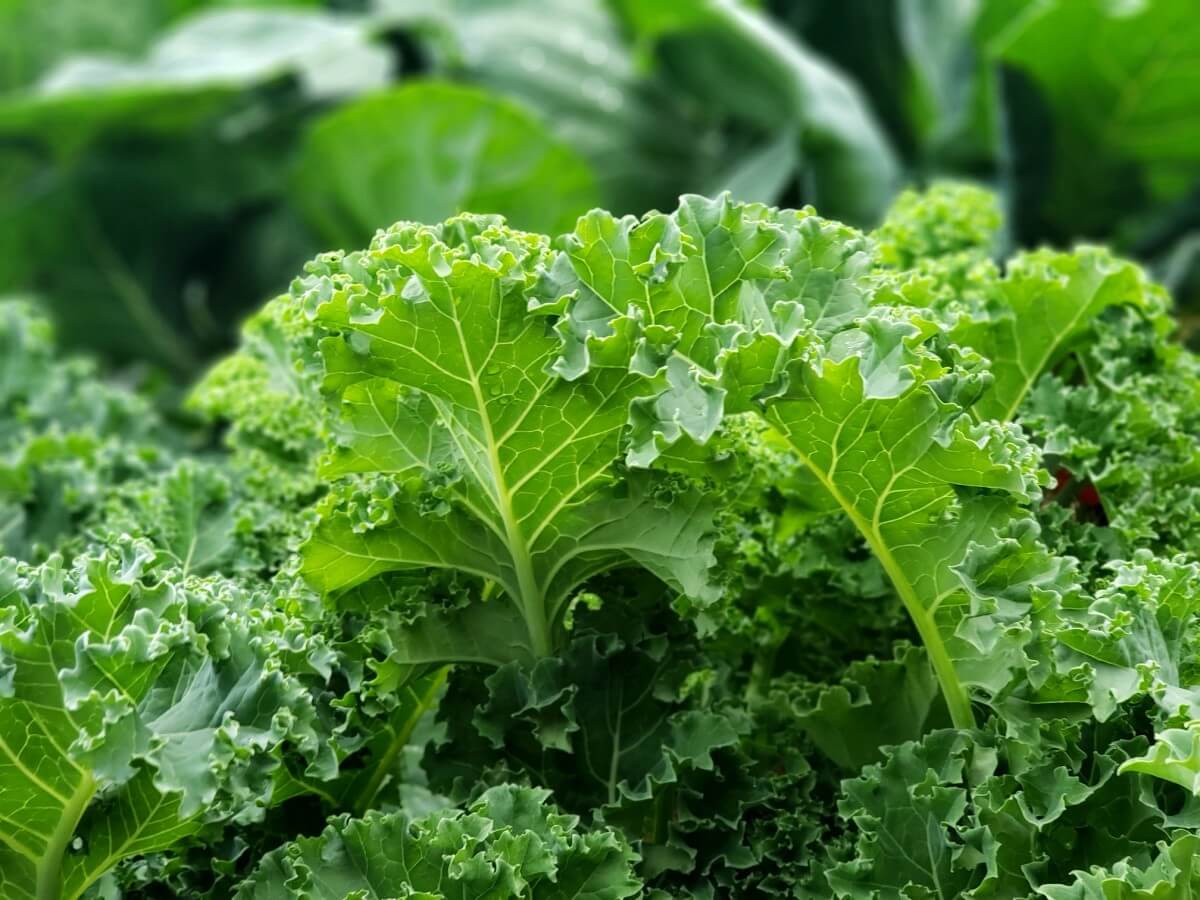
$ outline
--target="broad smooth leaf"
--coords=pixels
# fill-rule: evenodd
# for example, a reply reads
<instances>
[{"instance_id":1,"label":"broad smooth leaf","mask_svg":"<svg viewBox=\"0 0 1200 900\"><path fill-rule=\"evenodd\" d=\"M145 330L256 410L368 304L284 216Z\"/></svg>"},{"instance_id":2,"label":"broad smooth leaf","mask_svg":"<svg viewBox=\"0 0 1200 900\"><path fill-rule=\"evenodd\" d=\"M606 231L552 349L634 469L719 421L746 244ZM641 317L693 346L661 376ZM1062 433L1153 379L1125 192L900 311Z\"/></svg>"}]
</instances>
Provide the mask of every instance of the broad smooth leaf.
<instances>
[{"instance_id":1,"label":"broad smooth leaf","mask_svg":"<svg viewBox=\"0 0 1200 900\"><path fill-rule=\"evenodd\" d=\"M388 53L374 42L366 19L334 16L314 9L228 9L208 11L186 20L157 40L140 61L100 54L67 59L43 77L36 89L11 94L0 105L0 134L36 137L63 155L74 153L105 132L170 133L193 127L226 108L239 91L282 77L297 77L304 95L315 98L337 97L383 86L388 78Z\"/></svg>"},{"instance_id":2,"label":"broad smooth leaf","mask_svg":"<svg viewBox=\"0 0 1200 900\"><path fill-rule=\"evenodd\" d=\"M313 6L319 0L61 0L50 5L35 0L9 0L0 10L0 58L5 59L5 69L0 75L0 90L24 88L57 62L79 53L135 53L142 50L163 29L183 16L208 6Z\"/></svg>"},{"instance_id":3,"label":"broad smooth leaf","mask_svg":"<svg viewBox=\"0 0 1200 900\"><path fill-rule=\"evenodd\" d=\"M535 118L515 104L477 89L440 82L422 82L376 94L336 110L315 123L302 152L295 184L299 201L316 230L333 246L352 247L365 243L378 227L400 220L436 222L462 212L503 214L515 227L552 234L567 229L598 200L593 176L587 164L568 146L546 132Z\"/></svg>"},{"instance_id":4,"label":"broad smooth leaf","mask_svg":"<svg viewBox=\"0 0 1200 900\"><path fill-rule=\"evenodd\" d=\"M577 151L594 173L604 207L620 214L673 203L679 194L706 182L719 154L703 137L711 126L682 102L675 85L664 83L646 70L606 0L444 0L433 5L422 0L376 0L377 13L384 22L410 29L431 58L434 72L468 81L514 101L536 116L544 130Z\"/></svg>"},{"instance_id":5,"label":"broad smooth leaf","mask_svg":"<svg viewBox=\"0 0 1200 900\"><path fill-rule=\"evenodd\" d=\"M390 58L363 17L339 16L313 9L223 9L206 11L179 24L134 60L113 56L67 60L38 86L0 96L0 217L6 224L0 243L0 290L36 291L52 305L64 340L128 358L148 358L178 373L195 374L203 348L225 340L224 329L250 304L274 293L314 250L309 234L283 196L300 112L331 98L384 85ZM99 2L88 14L134 22L145 3L133 0L118 12ZM64 262L61 235L73 233L75 251ZM57 2L46 16L72 18L72 10ZM163 0L162 7L187 4Z\"/></svg>"},{"instance_id":6,"label":"broad smooth leaf","mask_svg":"<svg viewBox=\"0 0 1200 900\"><path fill-rule=\"evenodd\" d=\"M749 5L723 0L648 0L628 0L617 5L640 37L659 44L658 53L666 58L667 72L709 106L715 105L732 118L749 122L771 135L783 128L793 129L800 137L811 200L825 213L858 224L872 224L881 216L896 187L898 168L893 149L856 84Z\"/></svg>"},{"instance_id":7,"label":"broad smooth leaf","mask_svg":"<svg viewBox=\"0 0 1200 900\"><path fill-rule=\"evenodd\" d=\"M1190 0L1114 3L1101 0L1053 0L1031 6L996 4L1000 10L1012 7L989 36L992 57L1017 70L1024 81L1008 84L1008 114L1016 140L1031 143L1014 149L1029 164L1017 170L1013 188L1018 229L1023 237L1066 239L1112 235L1114 224L1162 203L1180 199L1195 186L1200 154L1200 85L1191 73L1200 61L1200 23ZM1047 113L1036 117L1039 106Z\"/></svg>"},{"instance_id":8,"label":"broad smooth leaf","mask_svg":"<svg viewBox=\"0 0 1200 900\"><path fill-rule=\"evenodd\" d=\"M772 203L776 202L796 176L796 171L799 160L798 140L790 131L784 130L743 157L713 179L713 189L707 193L717 194L727 191L735 198L741 201Z\"/></svg>"}]
</instances>

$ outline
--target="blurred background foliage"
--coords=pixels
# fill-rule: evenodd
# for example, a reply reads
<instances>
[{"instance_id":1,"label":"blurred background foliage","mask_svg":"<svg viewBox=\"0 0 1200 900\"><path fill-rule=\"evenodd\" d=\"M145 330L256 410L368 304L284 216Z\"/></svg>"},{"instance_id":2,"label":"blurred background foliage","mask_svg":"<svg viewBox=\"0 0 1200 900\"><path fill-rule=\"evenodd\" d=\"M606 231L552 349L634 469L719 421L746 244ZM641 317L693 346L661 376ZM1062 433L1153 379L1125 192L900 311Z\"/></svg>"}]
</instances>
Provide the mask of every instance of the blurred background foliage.
<instances>
[{"instance_id":1,"label":"blurred background foliage","mask_svg":"<svg viewBox=\"0 0 1200 900\"><path fill-rule=\"evenodd\" d=\"M813 203L825 215L871 226L899 188L949 175L995 186L1009 207L1008 247L1105 241L1147 263L1180 296L1187 328L1200 297L1200 18L1187 0L642 0L0 0L0 292L37 296L53 310L63 339L123 363L147 359L187 379L230 342L242 317L288 284L306 258L325 248L363 246L375 229L403 217L435 222L460 210L503 213L522 229L558 232L593 205L629 214L672 206L679 193L731 190L741 198L790 205Z\"/></svg>"}]
</instances>

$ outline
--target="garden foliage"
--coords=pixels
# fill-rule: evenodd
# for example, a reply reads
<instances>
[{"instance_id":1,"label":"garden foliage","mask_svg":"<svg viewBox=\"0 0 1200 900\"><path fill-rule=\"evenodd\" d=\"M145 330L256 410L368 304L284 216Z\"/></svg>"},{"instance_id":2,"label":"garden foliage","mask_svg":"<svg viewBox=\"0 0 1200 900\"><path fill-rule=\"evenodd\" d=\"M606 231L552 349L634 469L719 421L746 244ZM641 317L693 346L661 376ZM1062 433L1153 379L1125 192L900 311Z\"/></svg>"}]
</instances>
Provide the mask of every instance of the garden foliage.
<instances>
[{"instance_id":1,"label":"garden foliage","mask_svg":"<svg viewBox=\"0 0 1200 900\"><path fill-rule=\"evenodd\" d=\"M245 326L240 349L215 364L182 403L155 381L108 383L86 362L59 354L49 324L24 300L0 303L0 889L4 898L666 898L1187 898L1200 889L1200 365L1173 339L1169 296L1138 267L1095 245L997 256L1001 217L994 195L972 186L946 184L902 196L872 233L798 210L686 194L672 212L633 217L593 210L557 237L516 230L492 214L386 227L361 251L324 253Z\"/></svg>"}]
</instances>

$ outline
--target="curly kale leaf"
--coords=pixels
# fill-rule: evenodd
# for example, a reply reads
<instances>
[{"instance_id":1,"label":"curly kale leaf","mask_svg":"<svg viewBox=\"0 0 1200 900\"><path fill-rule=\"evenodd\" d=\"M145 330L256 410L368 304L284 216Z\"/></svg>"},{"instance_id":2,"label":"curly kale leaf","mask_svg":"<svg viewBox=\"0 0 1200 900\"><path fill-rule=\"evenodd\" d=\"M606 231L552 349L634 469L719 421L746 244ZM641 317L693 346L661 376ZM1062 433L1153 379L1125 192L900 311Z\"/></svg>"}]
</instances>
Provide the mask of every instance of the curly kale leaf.
<instances>
[{"instance_id":1,"label":"curly kale leaf","mask_svg":"<svg viewBox=\"0 0 1200 900\"><path fill-rule=\"evenodd\" d=\"M1045 723L1034 738L1004 739L990 732L934 731L919 741L892 748L883 763L866 767L860 777L845 782L840 812L854 826L854 851L849 858L830 867L827 877L836 897L858 900L895 898L1080 897L1078 884L1097 883L1101 873L1083 875L1082 870L1114 867L1113 887L1135 867L1151 866L1160 842L1170 840L1179 824L1195 821L1195 803L1179 808L1178 799L1159 796L1143 777L1124 771L1128 761L1147 747L1146 725L1132 709L1106 725ZM1178 896L1174 894L1105 893L1093 896ZM1155 867L1155 878L1169 879L1169 871ZM1144 882L1136 875L1125 885L1131 888Z\"/></svg>"},{"instance_id":2,"label":"curly kale leaf","mask_svg":"<svg viewBox=\"0 0 1200 900\"><path fill-rule=\"evenodd\" d=\"M501 598L426 616L408 633L412 662L525 660L552 652L568 597L583 580L614 567L639 565L682 592L704 597L711 558L710 512L699 496L659 494L647 478L622 478L616 468L631 404L655 383L628 369L638 323L625 316L607 336L588 340L594 366L586 375L568 379L552 368L563 344L549 317L555 307L538 305L558 255L544 238L507 229L495 218L464 216L435 227L402 224L379 234L367 252L328 255L316 261L295 290L326 336L320 343L325 389L342 411L322 473L328 478L348 476L321 509L321 521L303 550L305 575L324 593L343 591L390 571L441 568L472 574L501 589Z\"/></svg>"},{"instance_id":3,"label":"curly kale leaf","mask_svg":"<svg viewBox=\"0 0 1200 900\"><path fill-rule=\"evenodd\" d=\"M575 373L589 370L588 340L611 331L619 310L634 308L659 339L652 347L640 346L629 367L667 380L667 387L633 405L631 464L646 465L665 453L691 457L691 444L710 444L726 414L758 408L785 446L816 480L811 489L849 520L886 573L925 645L955 724L971 724L971 687L994 697L1031 664L1033 596L1016 597L1035 582L1042 599L1074 588L1071 566L1039 556L1031 508L1042 495L1039 453L1011 423L993 421L976 409L997 379L979 354L948 343L937 316L905 304L895 308L897 276L876 266L870 242L854 230L824 222L808 211L781 211L728 200L685 197L675 214L618 219L598 213L585 217L565 242L573 272L557 280L576 289L564 321L569 346L556 365ZM1004 603L972 589L958 569L982 550L992 579L1010 579ZM675 413L683 397L697 418L683 419ZM996 549L1015 555L1002 562Z\"/></svg>"},{"instance_id":4,"label":"curly kale leaf","mask_svg":"<svg viewBox=\"0 0 1200 900\"><path fill-rule=\"evenodd\" d=\"M550 802L549 791L506 785L490 788L465 810L443 810L412 821L400 814L371 813L361 819L336 818L319 837L304 838L268 855L236 894L237 900L348 900L380 900L402 897L425 900L456 900L460 898L546 900L577 898L616 900L640 895L641 885L632 870L637 857L619 836L609 829L581 830L578 818L560 813Z\"/></svg>"},{"instance_id":5,"label":"curly kale leaf","mask_svg":"<svg viewBox=\"0 0 1200 900\"><path fill-rule=\"evenodd\" d=\"M621 828L644 856L643 874L650 879L668 873L700 873L728 855L743 859L749 856L740 832L742 812L760 799L760 788L735 750L746 725L744 714L732 709L719 709L696 701L704 689L706 659L678 624L669 635L652 631L632 617L627 605L610 600L613 606L581 616L576 635L558 656L530 664L510 663L485 676L467 669L455 672L440 713L447 726L446 738L427 753L426 762L434 788L464 797L496 779L520 779L551 789L564 808L581 815L591 812L607 823ZM629 621L620 634L610 630L623 616Z\"/></svg>"},{"instance_id":6,"label":"curly kale leaf","mask_svg":"<svg viewBox=\"0 0 1200 900\"><path fill-rule=\"evenodd\" d=\"M59 358L52 328L27 302L0 299L0 553L39 563L55 551L76 552L84 547L81 533L115 487L150 474L173 457L182 441L165 425L146 396L100 379L95 366L83 359Z\"/></svg>"},{"instance_id":7,"label":"curly kale leaf","mask_svg":"<svg viewBox=\"0 0 1200 900\"><path fill-rule=\"evenodd\" d=\"M1161 306L1160 288L1149 284L1144 273L1132 263L1114 258L1109 252L1098 248L1080 248L1071 253L1038 251L1018 256L1008 262L1005 276L993 283L986 307L975 316L963 317L948 331L950 339L987 357L993 383L974 409L979 418L1009 421L1016 418L1028 393L1043 374L1050 372L1091 333L1093 323L1108 307L1125 306L1151 312Z\"/></svg>"},{"instance_id":8,"label":"curly kale leaf","mask_svg":"<svg viewBox=\"0 0 1200 900\"><path fill-rule=\"evenodd\" d=\"M237 586L218 579L146 578L151 548L143 543L128 543L100 555L79 558L69 570L56 557L37 569L0 561L0 891L11 898L80 897L123 858L167 848L213 821L253 822L272 801L273 781L285 758L316 779L332 777L337 767L303 682L288 672L295 651L286 619L261 608Z\"/></svg>"},{"instance_id":9,"label":"curly kale leaf","mask_svg":"<svg viewBox=\"0 0 1200 900\"><path fill-rule=\"evenodd\" d=\"M1158 855L1148 864L1144 865L1128 860L1120 860L1107 867L1096 866L1089 870L1076 872L1071 884L1041 886L1037 892L1050 900L1185 900L1200 889L1200 838L1193 834L1184 834L1170 843L1160 842Z\"/></svg>"}]
</instances>

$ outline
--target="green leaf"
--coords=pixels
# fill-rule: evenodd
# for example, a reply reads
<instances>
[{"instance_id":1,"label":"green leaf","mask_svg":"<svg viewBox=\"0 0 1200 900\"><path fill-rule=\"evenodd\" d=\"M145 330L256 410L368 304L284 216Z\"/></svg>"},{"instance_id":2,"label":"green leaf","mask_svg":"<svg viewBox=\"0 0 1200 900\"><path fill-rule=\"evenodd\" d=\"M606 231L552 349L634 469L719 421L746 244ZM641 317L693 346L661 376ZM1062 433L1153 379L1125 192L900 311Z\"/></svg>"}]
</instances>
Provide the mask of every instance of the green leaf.
<instances>
[{"instance_id":1,"label":"green leaf","mask_svg":"<svg viewBox=\"0 0 1200 900\"><path fill-rule=\"evenodd\" d=\"M587 369L590 337L609 333L619 314L632 308L649 327L632 363L633 369L656 376L665 371L666 384L634 405L629 463L645 467L679 440L703 445L714 435L723 415L745 409L778 367L783 349L808 322L823 334L836 330L867 309L867 296L862 280L869 267L868 245L862 235L852 228L821 219L809 211L777 211L758 204L740 204L724 194L712 200L687 194L674 214L651 213L640 220L596 211L581 219L575 231L563 239L572 269L554 275L573 295L562 328L567 344L556 366L570 377Z\"/></svg>"},{"instance_id":2,"label":"green leaf","mask_svg":"<svg viewBox=\"0 0 1200 900\"><path fill-rule=\"evenodd\" d=\"M950 330L950 338L988 358L994 383L975 408L979 417L1011 422L1040 375L1051 370L1088 334L1092 321L1110 306L1125 305L1151 310L1158 289L1149 284L1141 269L1098 248L1082 248L1070 254L1042 251L1021 255L1010 261L1004 278L997 283L994 303L978 321L965 320Z\"/></svg>"},{"instance_id":3,"label":"green leaf","mask_svg":"<svg viewBox=\"0 0 1200 900\"><path fill-rule=\"evenodd\" d=\"M766 415L855 525L884 568L914 621L938 678L954 722L961 727L971 724L970 700L952 657L958 652L973 656L976 650L952 646L951 638L983 626L993 611L970 608L955 568L964 560L971 544L992 545L1009 522L1020 517L1021 504L1039 496L1037 456L1016 430L992 423L976 424L967 412L982 383L977 372L935 350L933 326L919 320L876 313L809 353L800 353L790 365L787 391L768 401ZM1015 647L1006 653L1011 660L1020 656Z\"/></svg>"},{"instance_id":4,"label":"green leaf","mask_svg":"<svg viewBox=\"0 0 1200 900\"><path fill-rule=\"evenodd\" d=\"M992 378L978 355L944 343L935 317L917 309L891 310L881 305L891 281L872 277L870 250L856 231L801 213L685 196L678 213L619 220L597 213L584 218L566 244L580 288L567 316L569 343L559 366L571 372L587 368L586 338L605 329L617 310L633 305L656 330L661 347L639 348L634 369L667 376L667 389L633 405L631 463L644 466L685 437L696 444L707 443L725 414L761 403L768 422L862 536L884 568L922 638L956 724L965 727L972 721L966 684L995 694L1007 686L1014 670L1028 668L1035 588L1043 600L1070 589L1070 569L1039 556L1029 506L1041 496L1038 454L1012 425L975 421L971 409ZM968 591L958 568L977 547L1013 555L987 561L991 576L1005 585L1003 601Z\"/></svg>"},{"instance_id":5,"label":"green leaf","mask_svg":"<svg viewBox=\"0 0 1200 900\"><path fill-rule=\"evenodd\" d=\"M296 76L308 96L335 97L382 86L386 81L389 60L386 51L374 45L365 19L339 18L317 10L293 9L227 9L210 11L187 19L155 42L140 61L96 54L66 60L42 79L36 91L13 94L0 103L0 133L33 135L67 155L114 128L146 133L168 133L191 127L226 107L239 90L286 75Z\"/></svg>"},{"instance_id":6,"label":"green leaf","mask_svg":"<svg viewBox=\"0 0 1200 900\"><path fill-rule=\"evenodd\" d=\"M35 0L10 0L0 12L0 54L6 62L0 87L7 90L25 87L58 61L79 53L130 53L140 51L166 26L189 13L206 6L288 5L293 6L315 5L316 0L65 0L50 7Z\"/></svg>"},{"instance_id":7,"label":"green leaf","mask_svg":"<svg viewBox=\"0 0 1200 900\"><path fill-rule=\"evenodd\" d=\"M437 222L461 212L502 214L516 227L551 234L571 228L576 218L597 203L598 197L590 167L566 144L552 136L530 114L515 104L475 88L425 81L376 94L336 110L314 123L301 154L295 184L298 201L321 236L332 246L353 247L368 241L375 230L398 220Z\"/></svg>"},{"instance_id":8,"label":"green leaf","mask_svg":"<svg viewBox=\"0 0 1200 900\"><path fill-rule=\"evenodd\" d=\"M973 748L969 738L956 732L936 731L919 744L909 743L893 749L884 764L867 767L860 778L844 783L845 798L839 802L840 814L855 821L864 833L856 860L835 866L827 874L834 894L841 898L922 896L944 900L963 896L977 881L973 869L955 864L960 850L946 826L958 826L966 813L969 793L961 784ZM922 894L909 894L905 888L918 885L926 889Z\"/></svg>"},{"instance_id":9,"label":"green leaf","mask_svg":"<svg viewBox=\"0 0 1200 900\"><path fill-rule=\"evenodd\" d=\"M388 661L375 665L375 677L370 689L370 699L391 708L381 723L372 723L371 733L366 736L365 745L369 758L368 763L354 775L353 781L346 787L344 796L350 797L341 808L352 808L359 816L377 805L381 792L403 772L399 764L413 741L414 732L422 719L433 707L445 684L447 668L436 668L419 678L406 678L402 687L397 687ZM353 699L357 702L367 705L361 694Z\"/></svg>"},{"instance_id":10,"label":"green leaf","mask_svg":"<svg viewBox=\"0 0 1200 900\"><path fill-rule=\"evenodd\" d=\"M283 483L297 492L312 490L303 482L323 448L322 433L324 414L320 389L320 364L315 339L306 316L290 296L275 298L244 324L239 350L219 360L193 389L186 402L188 409L229 426L225 440L239 466L267 470L265 477L277 491Z\"/></svg>"},{"instance_id":11,"label":"green leaf","mask_svg":"<svg viewBox=\"0 0 1200 900\"><path fill-rule=\"evenodd\" d=\"M303 838L268 855L236 894L237 900L343 900L350 897L367 900L402 897L414 900L449 900L453 898L553 900L613 900L640 895L641 886L631 870L637 857L617 835L607 830L581 831L576 817L561 814L549 801L549 791L505 785L488 789L465 813L453 810L437 812L411 822L400 815L372 813L362 819L336 818L319 837Z\"/></svg>"},{"instance_id":12,"label":"green leaf","mask_svg":"<svg viewBox=\"0 0 1200 900\"><path fill-rule=\"evenodd\" d=\"M712 127L680 96L676 85L664 83L645 69L607 0L448 0L434 5L417 0L375 0L380 20L406 28L417 40L437 75L466 81L511 100L536 116L542 130L574 149L593 171L603 207L621 214L674 204L679 194L707 181L720 153L696 135Z\"/></svg>"},{"instance_id":13,"label":"green leaf","mask_svg":"<svg viewBox=\"0 0 1200 900\"><path fill-rule=\"evenodd\" d=\"M85 530L113 493L152 471L168 454L175 436L144 397L130 390L105 383L89 360L58 358L51 326L25 302L0 299L0 479L0 504L6 511L0 527L0 553L40 563L54 551L83 547Z\"/></svg>"},{"instance_id":14,"label":"green leaf","mask_svg":"<svg viewBox=\"0 0 1200 900\"><path fill-rule=\"evenodd\" d=\"M745 202L775 203L796 176L797 165L799 161L798 142L794 134L785 130L737 160L712 181L712 188L705 192L714 195L727 191L736 199Z\"/></svg>"},{"instance_id":15,"label":"green leaf","mask_svg":"<svg viewBox=\"0 0 1200 900\"><path fill-rule=\"evenodd\" d=\"M801 728L819 749L845 770L854 771L880 759L882 748L919 738L944 711L937 706L938 686L925 655L918 647L896 647L894 658L889 660L868 659L852 662L836 684L811 688L792 700L791 708Z\"/></svg>"},{"instance_id":16,"label":"green leaf","mask_svg":"<svg viewBox=\"0 0 1200 900\"><path fill-rule=\"evenodd\" d=\"M1128 861L1118 861L1110 869L1095 867L1089 871L1076 871L1074 883L1067 885L1048 885L1038 888L1038 893L1052 900L1189 900L1200 888L1200 838L1192 834L1184 834L1169 844L1164 841L1159 844L1159 854L1147 867L1140 868Z\"/></svg>"},{"instance_id":17,"label":"green leaf","mask_svg":"<svg viewBox=\"0 0 1200 900\"><path fill-rule=\"evenodd\" d=\"M593 366L584 376L568 380L551 368L563 344L545 314L560 307L540 304L544 274L559 258L543 238L507 229L496 218L464 216L435 227L401 224L377 236L368 252L320 257L296 291L329 336L321 342L326 390L345 410L327 473L368 472L368 480L349 478L324 507L320 524L304 550L304 573L324 593L344 590L388 571L434 567L457 570L496 583L525 623L527 653L549 654L568 597L581 581L614 567L640 565L678 589L704 597L710 560L709 511L698 495L656 496L651 478L618 479L614 470L631 403L654 383L627 369L635 321L626 318L588 344Z\"/></svg>"},{"instance_id":18,"label":"green leaf","mask_svg":"<svg viewBox=\"0 0 1200 900\"><path fill-rule=\"evenodd\" d=\"M1200 597L1200 565L1181 555L1173 559L1156 557L1143 548L1129 560L1110 564L1111 577L1099 588L1085 609L1064 609L1059 620L1048 627L1064 669L1079 666L1064 686L1071 692L1086 688L1086 698L1098 718L1108 718L1120 704L1136 696L1149 696L1160 706L1163 721L1176 725L1200 716L1200 700L1192 659ZM1054 697L1053 684L1043 691L1049 699Z\"/></svg>"},{"instance_id":19,"label":"green leaf","mask_svg":"<svg viewBox=\"0 0 1200 900\"><path fill-rule=\"evenodd\" d=\"M872 234L884 265L903 270L919 268L934 259L965 252L987 256L994 252L1002 225L1002 217L998 197L991 191L970 184L940 181L923 191L906 190L895 198L884 220Z\"/></svg>"},{"instance_id":20,"label":"green leaf","mask_svg":"<svg viewBox=\"0 0 1200 900\"><path fill-rule=\"evenodd\" d=\"M1120 772L1136 772L1152 776L1178 785L1194 795L1200 795L1200 725L1190 722L1188 727L1168 729L1156 736L1156 741L1144 756L1128 759L1121 767Z\"/></svg>"},{"instance_id":21,"label":"green leaf","mask_svg":"<svg viewBox=\"0 0 1200 900\"><path fill-rule=\"evenodd\" d=\"M150 558L147 545L128 544L103 556L82 558L67 572L56 559L37 570L16 571L11 561L0 561L0 887L5 898L39 900L78 898L122 858L169 847L213 820L254 821L271 801L271 776L285 752L301 754L315 777L330 777L334 761L317 734L315 712L302 686L281 671L274 655L283 648L282 623L221 583L144 583L142 572Z\"/></svg>"},{"instance_id":22,"label":"green leaf","mask_svg":"<svg viewBox=\"0 0 1200 900\"><path fill-rule=\"evenodd\" d=\"M956 139L975 138L967 132L968 127L987 132L986 125L971 118L979 101L980 77L970 34L982 4L977 0L899 0L895 3L896 29L907 58L909 73L903 98L913 132L927 155L942 149Z\"/></svg>"},{"instance_id":23,"label":"green leaf","mask_svg":"<svg viewBox=\"0 0 1200 900\"><path fill-rule=\"evenodd\" d=\"M1164 556L1193 551L1200 543L1200 490L1195 473L1200 472L1200 446L1194 437L1200 427L1200 365L1195 355L1164 337L1173 325L1162 305L1146 314L1138 305L1112 310L1092 325L1093 337L1075 351L1082 382L1066 367L1060 377L1042 378L1020 413L1023 427L1073 476L1047 511L1067 520L1055 530L1066 552L1085 560L1095 556L1097 564L1131 556L1133 548L1144 547ZM1077 498L1090 482L1099 495L1101 519L1078 507ZM1155 291L1145 299L1167 301Z\"/></svg>"},{"instance_id":24,"label":"green leaf","mask_svg":"<svg viewBox=\"0 0 1200 900\"><path fill-rule=\"evenodd\" d=\"M472 796L480 784L519 779L552 789L562 807L583 816L591 811L609 825L620 827L644 856L643 876L702 883L712 870L743 869L755 855L743 833L747 811L763 799L761 780L738 748L746 729L746 717L738 711L709 707L701 700L708 662L685 627L662 609L670 633L656 633L635 609L612 599L603 609L580 614L581 631L559 655L532 663L509 663L481 679L479 673L457 670L440 713L447 728L445 739L424 758L434 788L456 795ZM620 627L621 635L595 628Z\"/></svg>"},{"instance_id":25,"label":"green leaf","mask_svg":"<svg viewBox=\"0 0 1200 900\"><path fill-rule=\"evenodd\" d=\"M660 44L657 49L674 81L686 87L702 104L715 105L734 118L752 123L766 134L776 134L782 125L793 127L799 136L814 196L810 198L825 213L858 224L874 224L892 197L897 177L897 162L887 137L855 83L748 5L720 0L690 0L674 2L620 2L619 7L639 35Z\"/></svg>"},{"instance_id":26,"label":"green leaf","mask_svg":"<svg viewBox=\"0 0 1200 900\"><path fill-rule=\"evenodd\" d=\"M1103 866L1114 868L1110 887L1143 885L1134 867L1149 864L1158 843L1179 834L1177 824L1193 821L1194 814L1185 807L1176 821L1166 808L1178 807L1177 798L1162 802L1133 775L1118 774L1123 762L1147 747L1136 714L1104 724L1044 721L1023 737L1005 737L993 731L934 731L919 742L888 749L883 763L866 767L860 776L844 783L838 811L854 823L854 850L827 872L835 895L842 898L968 900L998 897L1159 897L1155 894L1072 894L1064 883L1083 880L1080 870Z\"/></svg>"},{"instance_id":27,"label":"green leaf","mask_svg":"<svg viewBox=\"0 0 1200 900\"><path fill-rule=\"evenodd\" d=\"M159 552L186 575L250 569L261 563L244 540L251 526L238 515L229 478L219 469L184 460L159 479L135 484L112 499L97 530L106 537L115 538L122 534L136 534L151 540Z\"/></svg>"},{"instance_id":28,"label":"green leaf","mask_svg":"<svg viewBox=\"0 0 1200 900\"><path fill-rule=\"evenodd\" d=\"M1013 187L1017 224L1022 235L1064 241L1081 237L1108 237L1116 222L1127 221L1161 203L1180 199L1193 189L1200 152L1200 119L1194 114L1200 89L1190 73L1200 58L1200 25L1188 0L1123 3L1057 0L1022 9L1021 15L1005 15L989 42L992 57L1018 70L1034 90L1014 84L1005 93L1013 97L1006 111L1019 142L1017 152L1034 164L1018 171Z\"/></svg>"}]
</instances>

